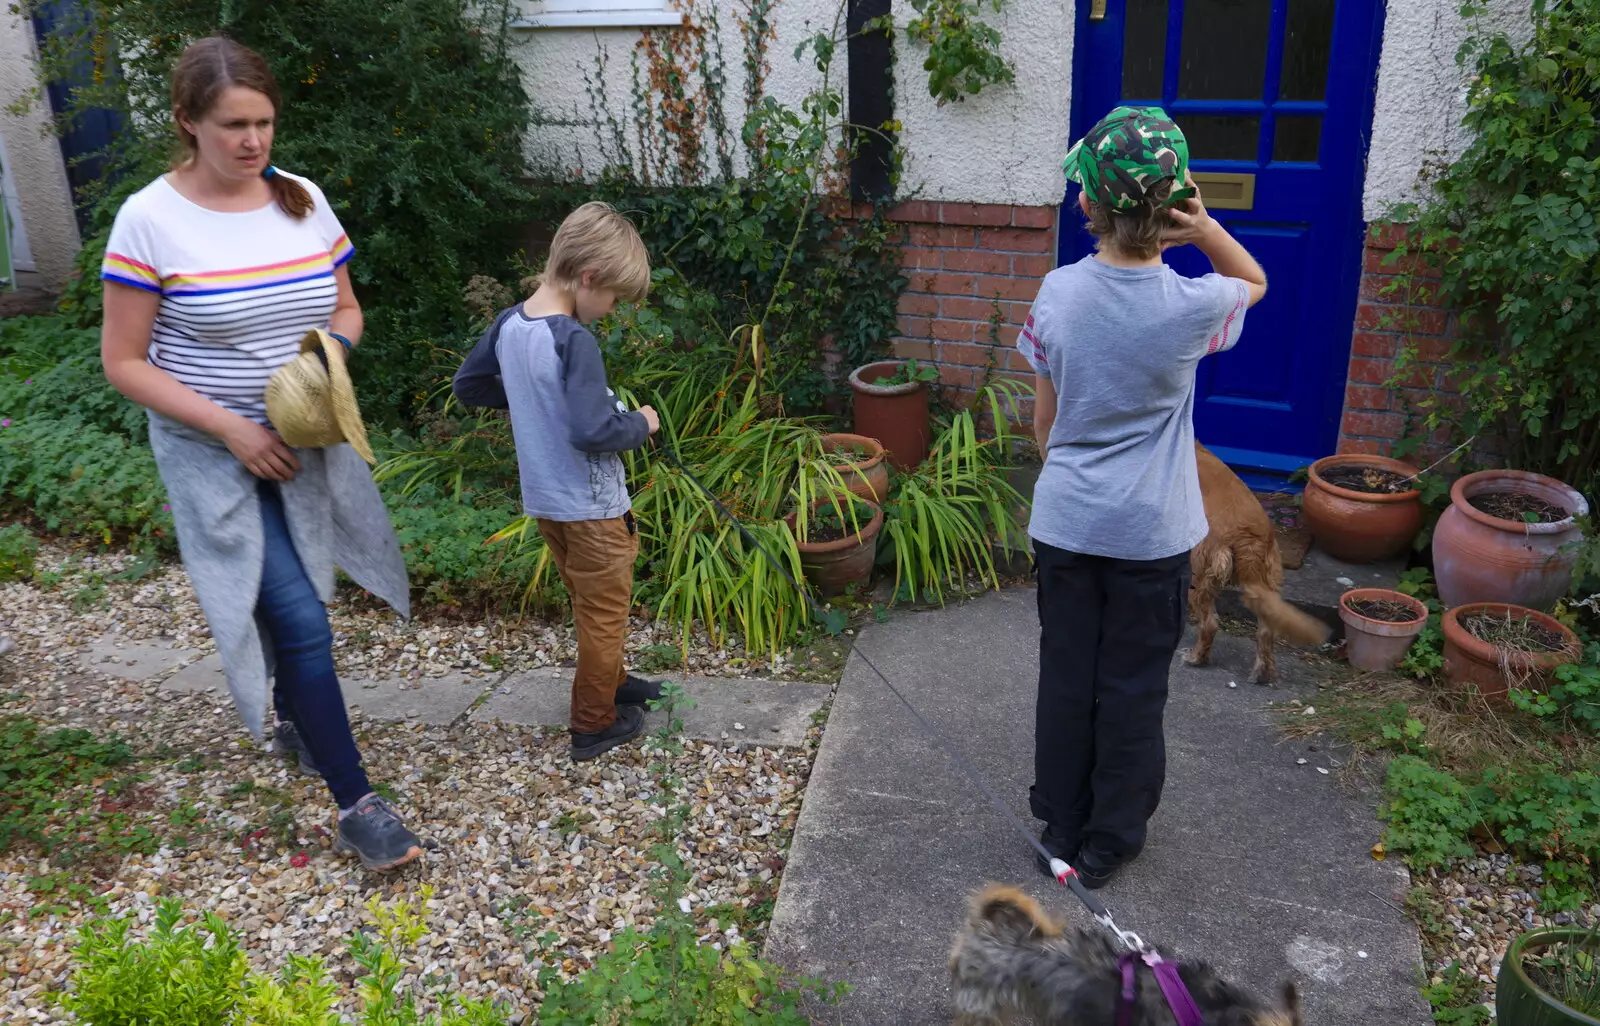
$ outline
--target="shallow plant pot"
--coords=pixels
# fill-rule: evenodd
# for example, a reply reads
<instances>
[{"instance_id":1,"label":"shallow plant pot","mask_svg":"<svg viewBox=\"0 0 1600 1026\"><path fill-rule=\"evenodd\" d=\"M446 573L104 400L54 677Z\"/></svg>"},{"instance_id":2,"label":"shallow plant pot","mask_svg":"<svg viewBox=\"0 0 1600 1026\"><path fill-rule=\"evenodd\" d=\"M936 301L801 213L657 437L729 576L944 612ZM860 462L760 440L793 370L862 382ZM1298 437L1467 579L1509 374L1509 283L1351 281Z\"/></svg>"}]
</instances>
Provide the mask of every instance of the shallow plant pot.
<instances>
[{"instance_id":1,"label":"shallow plant pot","mask_svg":"<svg viewBox=\"0 0 1600 1026\"><path fill-rule=\"evenodd\" d=\"M1560 666L1575 662L1582 656L1582 646L1576 634L1551 616L1533 609L1505 603L1473 603L1449 609L1442 618L1444 674L1448 682L1460 690L1472 685L1487 701L1502 707L1508 705L1506 695L1511 686L1541 692L1546 688L1553 670ZM1511 651L1482 640L1470 634L1460 622L1461 618L1483 613L1531 620L1563 637L1567 647L1560 652L1530 653Z\"/></svg>"},{"instance_id":2,"label":"shallow plant pot","mask_svg":"<svg viewBox=\"0 0 1600 1026\"><path fill-rule=\"evenodd\" d=\"M851 493L871 503L881 504L888 495L889 473L884 447L874 438L848 433L835 433L822 436L821 444L824 451L832 453L853 446L861 448L867 454L860 460L845 464L835 464Z\"/></svg>"},{"instance_id":3,"label":"shallow plant pot","mask_svg":"<svg viewBox=\"0 0 1600 1026\"><path fill-rule=\"evenodd\" d=\"M1465 475L1452 485L1450 503L1435 528L1432 543L1434 572L1441 601L1448 607L1477 602L1504 602L1549 611L1569 591L1582 533L1575 519L1588 515L1588 504L1576 490L1555 479L1523 471L1495 470ZM1498 493L1527 494L1565 510L1569 517L1554 523L1531 524L1494 517L1471 506L1471 498Z\"/></svg>"},{"instance_id":4,"label":"shallow plant pot","mask_svg":"<svg viewBox=\"0 0 1600 1026\"><path fill-rule=\"evenodd\" d=\"M910 470L921 464L927 456L931 442L928 391L925 383L918 381L895 385L877 385L877 381L894 375L903 365L903 361L883 361L862 366L851 373L849 381L853 394L853 423L855 433L878 440L886 451L890 462L897 469Z\"/></svg>"},{"instance_id":5,"label":"shallow plant pot","mask_svg":"<svg viewBox=\"0 0 1600 1026\"><path fill-rule=\"evenodd\" d=\"M791 513L785 519L796 540L802 568L806 577L822 596L842 595L853 583L864 589L869 582L875 565L876 543L883 521L882 509L869 501L872 514L871 519L860 525L859 533L831 541L819 542L800 542L795 513ZM813 510L831 503L827 498L812 502Z\"/></svg>"},{"instance_id":6,"label":"shallow plant pot","mask_svg":"<svg viewBox=\"0 0 1600 1026\"><path fill-rule=\"evenodd\" d=\"M1322 458L1311 465L1303 498L1303 519L1318 546L1331 557L1351 563L1364 564L1395 558L1406 552L1423 526L1423 510L1418 489L1389 494L1369 494L1331 485L1321 475L1326 471L1343 467L1370 467L1407 476L1415 475L1418 469L1394 459L1369 455L1340 455Z\"/></svg>"},{"instance_id":7,"label":"shallow plant pot","mask_svg":"<svg viewBox=\"0 0 1600 1026\"><path fill-rule=\"evenodd\" d=\"M1580 942L1591 938L1590 930L1581 928L1546 928L1518 935L1509 946L1497 973L1495 1006L1497 1026L1600 1026L1600 1019L1572 1010L1547 993L1528 977L1522 964L1525 957L1559 942Z\"/></svg>"},{"instance_id":8,"label":"shallow plant pot","mask_svg":"<svg viewBox=\"0 0 1600 1026\"><path fill-rule=\"evenodd\" d=\"M1347 660L1352 667L1367 671L1390 671L1403 660L1413 642L1426 626L1428 615L1427 606L1417 598L1387 589L1370 588L1349 590L1341 597L1339 613L1345 626ZM1410 608L1415 614L1414 619L1404 622L1388 622L1363 616L1350 608L1349 602L1365 600L1394 602Z\"/></svg>"}]
</instances>

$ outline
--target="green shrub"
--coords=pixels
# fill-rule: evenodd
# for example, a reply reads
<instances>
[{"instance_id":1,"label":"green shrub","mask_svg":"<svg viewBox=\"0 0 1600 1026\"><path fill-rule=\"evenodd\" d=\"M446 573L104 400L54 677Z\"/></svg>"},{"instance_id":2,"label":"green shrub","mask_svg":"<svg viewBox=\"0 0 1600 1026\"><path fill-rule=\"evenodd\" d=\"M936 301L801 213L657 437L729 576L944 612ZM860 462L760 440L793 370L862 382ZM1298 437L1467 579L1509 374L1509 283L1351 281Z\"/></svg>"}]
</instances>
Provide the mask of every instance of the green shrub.
<instances>
[{"instance_id":1,"label":"green shrub","mask_svg":"<svg viewBox=\"0 0 1600 1026\"><path fill-rule=\"evenodd\" d=\"M0 529L0 583L32 578L36 557L39 550L39 542L27 528L19 524L12 524Z\"/></svg>"},{"instance_id":2,"label":"green shrub","mask_svg":"<svg viewBox=\"0 0 1600 1026\"><path fill-rule=\"evenodd\" d=\"M1402 267L1418 256L1440 272L1437 282L1399 282L1401 292L1425 285L1437 304L1460 314L1461 339L1449 359L1461 406L1424 399L1427 431L1446 425L1459 428L1463 437L1503 434L1510 440L1509 465L1554 475L1587 489L1600 470L1600 336L1592 328L1600 312L1600 107L1594 100L1600 89L1600 0L1562 0L1531 5L1532 32L1524 40L1470 35L1458 56L1471 74L1464 122L1471 139L1461 157L1433 169L1431 195L1419 210L1399 209L1397 219L1416 217L1417 236L1393 258ZM1397 369L1399 381L1410 377L1417 350L1408 346ZM1465 8L1467 15L1482 13L1476 1Z\"/></svg>"},{"instance_id":3,"label":"green shrub","mask_svg":"<svg viewBox=\"0 0 1600 1026\"><path fill-rule=\"evenodd\" d=\"M69 990L59 996L60 1005L89 1026L209 1026L233 1022L255 1026L338 1026L346 1021L336 1012L340 991L318 958L290 954L275 978L251 969L233 930L217 915L207 912L198 924L182 927L182 906L174 899L160 900L148 940L134 940L130 918L98 918L80 929ZM413 992L401 985L409 967L404 955L426 935L421 914L432 894L425 885L420 901L405 898L387 906L374 897L366 906L375 930L359 932L347 941L348 950L365 973L356 982L360 1026L506 1026L509 1010L484 1001L439 994L444 1011L419 1015Z\"/></svg>"},{"instance_id":4,"label":"green shrub","mask_svg":"<svg viewBox=\"0 0 1600 1026\"><path fill-rule=\"evenodd\" d=\"M143 408L123 397L106 380L99 354L98 333L71 328L63 316L15 319L28 322L10 363L18 365L8 374L0 373L0 417L16 423L50 419L74 419L108 433L143 443L148 437L146 414ZM33 348L35 338L45 340L53 351L49 363L39 363Z\"/></svg>"},{"instance_id":5,"label":"green shrub","mask_svg":"<svg viewBox=\"0 0 1600 1026\"><path fill-rule=\"evenodd\" d=\"M495 544L486 540L520 517L518 508L498 503L475 505L476 494L466 493L459 503L432 484L422 484L408 493L385 488L390 517L405 558L412 588L421 589L424 602L457 606L476 602L489 606L506 605L529 591L530 582L539 582L526 597L540 603L556 600L558 583L550 572L548 553L536 531Z\"/></svg>"},{"instance_id":6,"label":"green shrub","mask_svg":"<svg viewBox=\"0 0 1600 1026\"><path fill-rule=\"evenodd\" d=\"M62 419L35 418L0 427L0 512L31 514L51 533L97 539L102 545L123 539L136 551L175 549L174 527L166 504L165 491L148 446L70 417Z\"/></svg>"},{"instance_id":7,"label":"green shrub","mask_svg":"<svg viewBox=\"0 0 1600 1026\"><path fill-rule=\"evenodd\" d=\"M1592 735L1600 735L1600 645L1590 645L1582 662L1559 667L1556 671L1556 680L1545 693L1513 688L1509 697L1515 707L1542 719L1563 718L1577 728Z\"/></svg>"},{"instance_id":8,"label":"green shrub","mask_svg":"<svg viewBox=\"0 0 1600 1026\"><path fill-rule=\"evenodd\" d=\"M1440 865L1451 859L1469 857L1474 851L1469 839L1472 830L1483 821L1472 790L1451 774L1416 756L1402 755L1394 758L1389 764L1380 814L1387 824L1385 843L1389 849L1403 855L1414 868L1426 868Z\"/></svg>"},{"instance_id":9,"label":"green shrub","mask_svg":"<svg viewBox=\"0 0 1600 1026\"><path fill-rule=\"evenodd\" d=\"M518 67L509 50L508 20L513 8L503 0L391 0L381 3L304 0L288 5L262 0L101 0L91 38L59 37L46 46L40 61L46 75L61 77L73 70L73 47L119 55L121 75L96 76L96 85L75 87L76 103L125 111L140 130L121 133L109 155L121 181L106 180L94 209L94 229L80 260L81 275L68 307L86 328L99 320L97 267L112 218L125 197L163 169L172 145L167 74L185 44L219 30L260 52L272 67L285 100L273 154L275 164L318 182L358 248L350 272L367 311L368 333L353 367L369 413L386 420L419 407L435 380L433 347L425 341L463 326L459 292L473 273L509 274L528 211L522 138L530 114ZM25 13L43 0L22 0Z\"/></svg>"}]
</instances>

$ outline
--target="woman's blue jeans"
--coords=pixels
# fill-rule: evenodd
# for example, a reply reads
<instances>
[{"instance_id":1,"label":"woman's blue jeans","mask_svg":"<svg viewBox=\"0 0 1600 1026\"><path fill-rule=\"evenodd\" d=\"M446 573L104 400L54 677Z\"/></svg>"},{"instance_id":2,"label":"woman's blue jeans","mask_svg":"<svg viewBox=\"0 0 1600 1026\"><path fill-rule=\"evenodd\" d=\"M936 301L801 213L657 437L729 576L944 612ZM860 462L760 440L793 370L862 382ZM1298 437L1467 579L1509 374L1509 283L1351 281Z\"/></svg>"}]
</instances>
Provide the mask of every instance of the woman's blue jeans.
<instances>
[{"instance_id":1,"label":"woman's blue jeans","mask_svg":"<svg viewBox=\"0 0 1600 1026\"><path fill-rule=\"evenodd\" d=\"M306 574L289 533L280 491L275 483L261 479L258 484L265 545L263 571L256 615L268 634L263 640L273 648L275 667L273 698L278 717L293 724L340 809L349 809L371 791L350 727L333 659L332 634L326 610Z\"/></svg>"}]
</instances>

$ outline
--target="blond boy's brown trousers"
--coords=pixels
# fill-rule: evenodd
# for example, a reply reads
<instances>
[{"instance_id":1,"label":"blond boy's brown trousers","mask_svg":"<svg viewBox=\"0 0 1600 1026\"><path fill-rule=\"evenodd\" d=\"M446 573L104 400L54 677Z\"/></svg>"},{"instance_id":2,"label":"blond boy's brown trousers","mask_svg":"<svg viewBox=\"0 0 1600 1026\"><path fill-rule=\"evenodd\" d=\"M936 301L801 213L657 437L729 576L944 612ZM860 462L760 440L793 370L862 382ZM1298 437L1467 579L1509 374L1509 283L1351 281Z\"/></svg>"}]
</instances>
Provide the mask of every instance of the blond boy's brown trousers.
<instances>
[{"instance_id":1,"label":"blond boy's brown trousers","mask_svg":"<svg viewBox=\"0 0 1600 1026\"><path fill-rule=\"evenodd\" d=\"M551 552L571 599L578 640L577 668L572 691L570 727L574 733L601 733L615 720L615 695L625 678L624 654L631 603L632 573L640 545L630 516L606 520L565 522L540 519L537 526Z\"/></svg>"}]
</instances>

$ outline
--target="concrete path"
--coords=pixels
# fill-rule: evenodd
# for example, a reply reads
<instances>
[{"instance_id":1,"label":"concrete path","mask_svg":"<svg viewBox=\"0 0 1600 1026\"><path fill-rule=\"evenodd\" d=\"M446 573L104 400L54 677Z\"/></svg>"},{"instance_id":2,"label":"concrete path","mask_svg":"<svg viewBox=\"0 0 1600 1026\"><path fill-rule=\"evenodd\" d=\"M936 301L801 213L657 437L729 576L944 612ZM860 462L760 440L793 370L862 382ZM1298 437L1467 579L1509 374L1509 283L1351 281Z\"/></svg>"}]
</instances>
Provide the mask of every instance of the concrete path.
<instances>
[{"instance_id":1,"label":"concrete path","mask_svg":"<svg viewBox=\"0 0 1600 1026\"><path fill-rule=\"evenodd\" d=\"M1168 785L1144 855L1101 893L1120 923L1171 953L1210 961L1230 978L1267 996L1292 978L1306 996L1306 1022L1322 1026L1421 1026L1431 1019L1416 989L1421 958L1418 938L1399 908L1410 883L1402 866L1369 857L1380 830L1370 807L1340 792L1325 753L1280 740L1268 704L1294 695L1245 684L1254 640L1221 636L1213 668L1175 667L1167 723ZM968 893L992 880L1024 885L1058 916L1093 925L1071 894L1037 874L1031 851L854 654L836 697L810 782L769 934L767 954L794 970L854 985L854 993L812 1022L912 1026L950 1022L945 960ZM940 611L903 615L865 631L857 644L961 751L1031 828L1026 799L1031 770L1037 631L1033 591L1017 589ZM1284 652L1279 668L1291 675L1298 661Z\"/></svg>"},{"instance_id":2,"label":"concrete path","mask_svg":"<svg viewBox=\"0 0 1600 1026\"><path fill-rule=\"evenodd\" d=\"M446 725L460 721L499 720L523 725L561 727L568 723L572 668L551 667L522 673L482 675L452 674L437 678L347 679L342 682L345 701L351 711L372 719ZM672 674L695 706L679 713L690 739L768 746L801 746L832 691L829 685ZM158 680L160 687L177 692L227 694L219 657L155 641L120 641L108 636L85 647L82 663L96 671L134 681ZM647 721L653 731L665 719L665 713L652 712Z\"/></svg>"}]
</instances>

